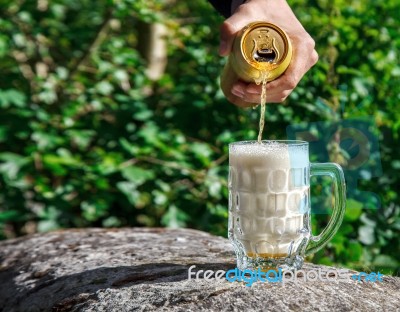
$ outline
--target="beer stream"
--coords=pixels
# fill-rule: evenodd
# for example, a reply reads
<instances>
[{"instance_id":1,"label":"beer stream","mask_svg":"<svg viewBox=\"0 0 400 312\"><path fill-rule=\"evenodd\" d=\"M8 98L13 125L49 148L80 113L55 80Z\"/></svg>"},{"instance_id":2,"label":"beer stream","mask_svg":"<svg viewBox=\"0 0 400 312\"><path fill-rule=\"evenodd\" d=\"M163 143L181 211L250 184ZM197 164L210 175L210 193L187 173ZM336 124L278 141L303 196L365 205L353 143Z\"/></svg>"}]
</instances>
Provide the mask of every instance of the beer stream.
<instances>
[{"instance_id":1,"label":"beer stream","mask_svg":"<svg viewBox=\"0 0 400 312\"><path fill-rule=\"evenodd\" d=\"M256 82L257 86L258 84L259 86L260 82L262 83L262 88L260 106L260 113L259 126L258 143L261 144L262 142L262 136L265 124L265 119L266 101L267 91L266 93L267 80L269 75L268 71L262 71L261 73L260 71L261 81L257 81Z\"/></svg>"}]
</instances>

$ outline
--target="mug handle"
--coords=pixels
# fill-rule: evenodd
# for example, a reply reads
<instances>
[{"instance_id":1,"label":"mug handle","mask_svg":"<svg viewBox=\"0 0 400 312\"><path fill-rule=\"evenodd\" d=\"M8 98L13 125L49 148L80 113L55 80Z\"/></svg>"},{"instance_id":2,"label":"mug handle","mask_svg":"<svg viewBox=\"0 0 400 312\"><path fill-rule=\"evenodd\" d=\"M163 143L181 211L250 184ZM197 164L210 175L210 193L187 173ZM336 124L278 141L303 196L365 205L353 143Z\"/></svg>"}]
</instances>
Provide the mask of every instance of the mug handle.
<instances>
[{"instance_id":1,"label":"mug handle","mask_svg":"<svg viewBox=\"0 0 400 312\"><path fill-rule=\"evenodd\" d=\"M336 233L342 222L346 206L346 187L342 167L335 163L310 163L310 176L328 176L332 178L334 189L334 195L335 203L332 215L326 227L319 235L315 236L311 235L310 240L305 252L305 256L315 253L326 245Z\"/></svg>"}]
</instances>

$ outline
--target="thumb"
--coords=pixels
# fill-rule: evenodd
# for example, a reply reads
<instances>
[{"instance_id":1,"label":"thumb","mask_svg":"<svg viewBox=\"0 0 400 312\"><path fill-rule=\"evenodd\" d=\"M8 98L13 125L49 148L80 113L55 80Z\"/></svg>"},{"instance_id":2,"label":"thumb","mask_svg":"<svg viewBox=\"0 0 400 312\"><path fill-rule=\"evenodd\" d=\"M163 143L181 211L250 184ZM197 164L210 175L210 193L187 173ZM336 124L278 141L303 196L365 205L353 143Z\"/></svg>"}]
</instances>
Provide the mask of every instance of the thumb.
<instances>
[{"instance_id":1,"label":"thumb","mask_svg":"<svg viewBox=\"0 0 400 312\"><path fill-rule=\"evenodd\" d=\"M220 42L219 53L221 56L225 56L229 54L231 50L234 39L238 31L248 24L248 20L239 11L234 14L229 18L224 21L220 28Z\"/></svg>"}]
</instances>

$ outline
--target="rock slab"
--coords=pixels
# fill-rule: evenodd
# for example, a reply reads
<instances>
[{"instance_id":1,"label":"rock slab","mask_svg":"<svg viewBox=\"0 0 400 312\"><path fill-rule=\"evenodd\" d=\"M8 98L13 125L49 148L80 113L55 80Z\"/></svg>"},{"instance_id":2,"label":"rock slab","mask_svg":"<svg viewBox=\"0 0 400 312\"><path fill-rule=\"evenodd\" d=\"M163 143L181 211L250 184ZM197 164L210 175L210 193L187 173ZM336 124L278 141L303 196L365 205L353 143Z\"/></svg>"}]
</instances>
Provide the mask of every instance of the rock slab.
<instances>
[{"instance_id":1,"label":"rock slab","mask_svg":"<svg viewBox=\"0 0 400 312\"><path fill-rule=\"evenodd\" d=\"M195 264L194 273L200 270L227 271L235 268L234 256L228 240L195 230L185 229L139 228L118 229L73 229L34 235L0 242L0 311L197 311L400 311L400 277L383 276L382 282L369 282L350 279L343 281L303 281L283 283L256 282L250 288L243 282L230 282L225 279L194 279L188 280L188 268ZM326 271L334 268L307 264L303 267L305 272L319 269Z\"/></svg>"}]
</instances>

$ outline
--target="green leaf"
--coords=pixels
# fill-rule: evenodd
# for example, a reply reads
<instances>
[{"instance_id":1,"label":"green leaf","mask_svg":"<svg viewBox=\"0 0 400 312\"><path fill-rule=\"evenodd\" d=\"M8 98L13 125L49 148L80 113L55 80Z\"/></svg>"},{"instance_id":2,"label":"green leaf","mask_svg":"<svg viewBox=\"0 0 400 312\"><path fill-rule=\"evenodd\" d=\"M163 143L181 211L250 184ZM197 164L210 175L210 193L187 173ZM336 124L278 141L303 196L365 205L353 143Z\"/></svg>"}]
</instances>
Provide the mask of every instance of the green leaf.
<instances>
[{"instance_id":1,"label":"green leaf","mask_svg":"<svg viewBox=\"0 0 400 312\"><path fill-rule=\"evenodd\" d=\"M121 169L121 173L124 178L129 181L136 186L142 185L144 183L149 180L154 178L154 172L150 170L139 168L141 167L134 166L130 166L128 167L124 167Z\"/></svg>"},{"instance_id":2,"label":"green leaf","mask_svg":"<svg viewBox=\"0 0 400 312\"><path fill-rule=\"evenodd\" d=\"M134 183L130 182L120 181L122 182L118 182L116 186L127 198L131 204L135 206L137 202L139 199L140 194L137 190L136 187L138 186Z\"/></svg>"},{"instance_id":3,"label":"green leaf","mask_svg":"<svg viewBox=\"0 0 400 312\"><path fill-rule=\"evenodd\" d=\"M374 231L374 227L373 227L365 225L364 226L360 226L358 230L358 236L361 243L368 245L372 245L375 241Z\"/></svg>"},{"instance_id":4,"label":"green leaf","mask_svg":"<svg viewBox=\"0 0 400 312\"><path fill-rule=\"evenodd\" d=\"M17 154L11 153L6 153L8 152L4 153L0 153L0 173L9 181L11 181L16 180L19 172L22 167L30 162L30 158L29 157L25 157Z\"/></svg>"},{"instance_id":5,"label":"green leaf","mask_svg":"<svg viewBox=\"0 0 400 312\"><path fill-rule=\"evenodd\" d=\"M346 255L349 261L355 261L355 262L360 260L362 255L363 249L362 245L360 243L356 242L350 242L349 245Z\"/></svg>"},{"instance_id":6,"label":"green leaf","mask_svg":"<svg viewBox=\"0 0 400 312\"><path fill-rule=\"evenodd\" d=\"M43 209L39 214L42 220L38 222L38 231L41 232L45 232L58 229L60 228L58 221L59 216L61 215L61 211L54 207L55 206L51 206L46 209Z\"/></svg>"},{"instance_id":7,"label":"green leaf","mask_svg":"<svg viewBox=\"0 0 400 312\"><path fill-rule=\"evenodd\" d=\"M345 220L352 221L358 220L361 215L362 211L363 205L362 203L357 201L353 199L348 199L346 205L346 209L344 217Z\"/></svg>"},{"instance_id":8,"label":"green leaf","mask_svg":"<svg viewBox=\"0 0 400 312\"><path fill-rule=\"evenodd\" d=\"M40 233L56 230L60 228L59 224L54 220L43 220L38 222L38 232L42 232Z\"/></svg>"},{"instance_id":9,"label":"green leaf","mask_svg":"<svg viewBox=\"0 0 400 312\"><path fill-rule=\"evenodd\" d=\"M82 130L78 129L80 130L70 130L66 131L66 134L70 137L73 144L77 146L82 149L86 149L89 145L93 138L96 134L96 131L92 130Z\"/></svg>"},{"instance_id":10,"label":"green leaf","mask_svg":"<svg viewBox=\"0 0 400 312\"><path fill-rule=\"evenodd\" d=\"M63 144L64 140L62 137L55 135L51 133L39 131L37 131L32 134L32 140L36 142L38 147L38 150L43 150L52 149Z\"/></svg>"},{"instance_id":11,"label":"green leaf","mask_svg":"<svg viewBox=\"0 0 400 312\"><path fill-rule=\"evenodd\" d=\"M151 110L145 109L147 110L143 110L134 114L133 117L137 120L144 121L148 120L153 117L153 112Z\"/></svg>"},{"instance_id":12,"label":"green leaf","mask_svg":"<svg viewBox=\"0 0 400 312\"><path fill-rule=\"evenodd\" d=\"M83 201L81 204L81 208L83 212L83 215L87 221L95 221L102 217L106 215L107 211L107 204L104 200L98 199L97 200L87 201Z\"/></svg>"},{"instance_id":13,"label":"green leaf","mask_svg":"<svg viewBox=\"0 0 400 312\"><path fill-rule=\"evenodd\" d=\"M347 239L342 233L338 232L332 239L330 242L333 246L337 254L340 254L346 250L345 245L345 243Z\"/></svg>"},{"instance_id":14,"label":"green leaf","mask_svg":"<svg viewBox=\"0 0 400 312\"><path fill-rule=\"evenodd\" d=\"M323 257L319 259L318 263L321 264L325 265L330 266L333 264L332 260L328 257Z\"/></svg>"},{"instance_id":15,"label":"green leaf","mask_svg":"<svg viewBox=\"0 0 400 312\"><path fill-rule=\"evenodd\" d=\"M125 138L120 138L119 143L120 141L121 146L128 152L132 155L135 156L139 153L140 149L140 147L135 145L130 142Z\"/></svg>"},{"instance_id":16,"label":"green leaf","mask_svg":"<svg viewBox=\"0 0 400 312\"><path fill-rule=\"evenodd\" d=\"M108 228L113 227L117 227L121 226L122 223L121 222L117 217L113 216L106 218L102 223L103 227L107 227Z\"/></svg>"},{"instance_id":17,"label":"green leaf","mask_svg":"<svg viewBox=\"0 0 400 312\"><path fill-rule=\"evenodd\" d=\"M51 167L52 166L60 165L65 166L76 167L80 167L82 164L79 160L75 158L70 155L64 155L60 156L52 154L48 154L43 156L43 162L47 165Z\"/></svg>"},{"instance_id":18,"label":"green leaf","mask_svg":"<svg viewBox=\"0 0 400 312\"><path fill-rule=\"evenodd\" d=\"M6 210L8 211L0 212L0 222L14 221L20 219L20 212L16 210Z\"/></svg>"},{"instance_id":19,"label":"green leaf","mask_svg":"<svg viewBox=\"0 0 400 312\"><path fill-rule=\"evenodd\" d=\"M389 268L397 269L399 265L399 262L397 261L392 257L388 255L379 255L374 259L373 264L373 265L382 267Z\"/></svg>"},{"instance_id":20,"label":"green leaf","mask_svg":"<svg viewBox=\"0 0 400 312\"><path fill-rule=\"evenodd\" d=\"M163 205L167 204L168 200L168 196L164 193L158 190L154 190L152 193L154 199L154 203L157 205Z\"/></svg>"},{"instance_id":21,"label":"green leaf","mask_svg":"<svg viewBox=\"0 0 400 312\"><path fill-rule=\"evenodd\" d=\"M96 86L97 91L101 94L104 95L110 95L112 91L113 93L114 88L112 84L110 82L106 81L100 81Z\"/></svg>"},{"instance_id":22,"label":"green leaf","mask_svg":"<svg viewBox=\"0 0 400 312\"><path fill-rule=\"evenodd\" d=\"M188 219L188 215L184 212L183 211L178 209L175 205L171 205L168 209L167 213L162 217L162 223L166 226L170 228L180 228L185 226L186 222L184 222Z\"/></svg>"},{"instance_id":23,"label":"green leaf","mask_svg":"<svg viewBox=\"0 0 400 312\"><path fill-rule=\"evenodd\" d=\"M26 95L17 90L13 89L8 89L10 90L0 90L0 108L7 108L12 105L13 105L20 108L24 107L26 104Z\"/></svg>"},{"instance_id":24,"label":"green leaf","mask_svg":"<svg viewBox=\"0 0 400 312\"><path fill-rule=\"evenodd\" d=\"M7 53L9 48L9 39L8 37L4 35L0 35L0 58L4 57Z\"/></svg>"},{"instance_id":25,"label":"green leaf","mask_svg":"<svg viewBox=\"0 0 400 312\"><path fill-rule=\"evenodd\" d=\"M63 176L67 174L69 169L73 169L84 168L83 164L80 160L73 157L68 151L59 148L58 153L60 155L52 154L47 154L43 156L42 160L45 167L51 170L54 174L59 176Z\"/></svg>"},{"instance_id":26,"label":"green leaf","mask_svg":"<svg viewBox=\"0 0 400 312\"><path fill-rule=\"evenodd\" d=\"M200 143L196 142L197 143L192 143L190 146L190 150L193 152L196 157L202 161L202 163L206 165L210 163L211 161L210 156L211 158L212 152L212 151L209 145L204 143Z\"/></svg>"}]
</instances>

